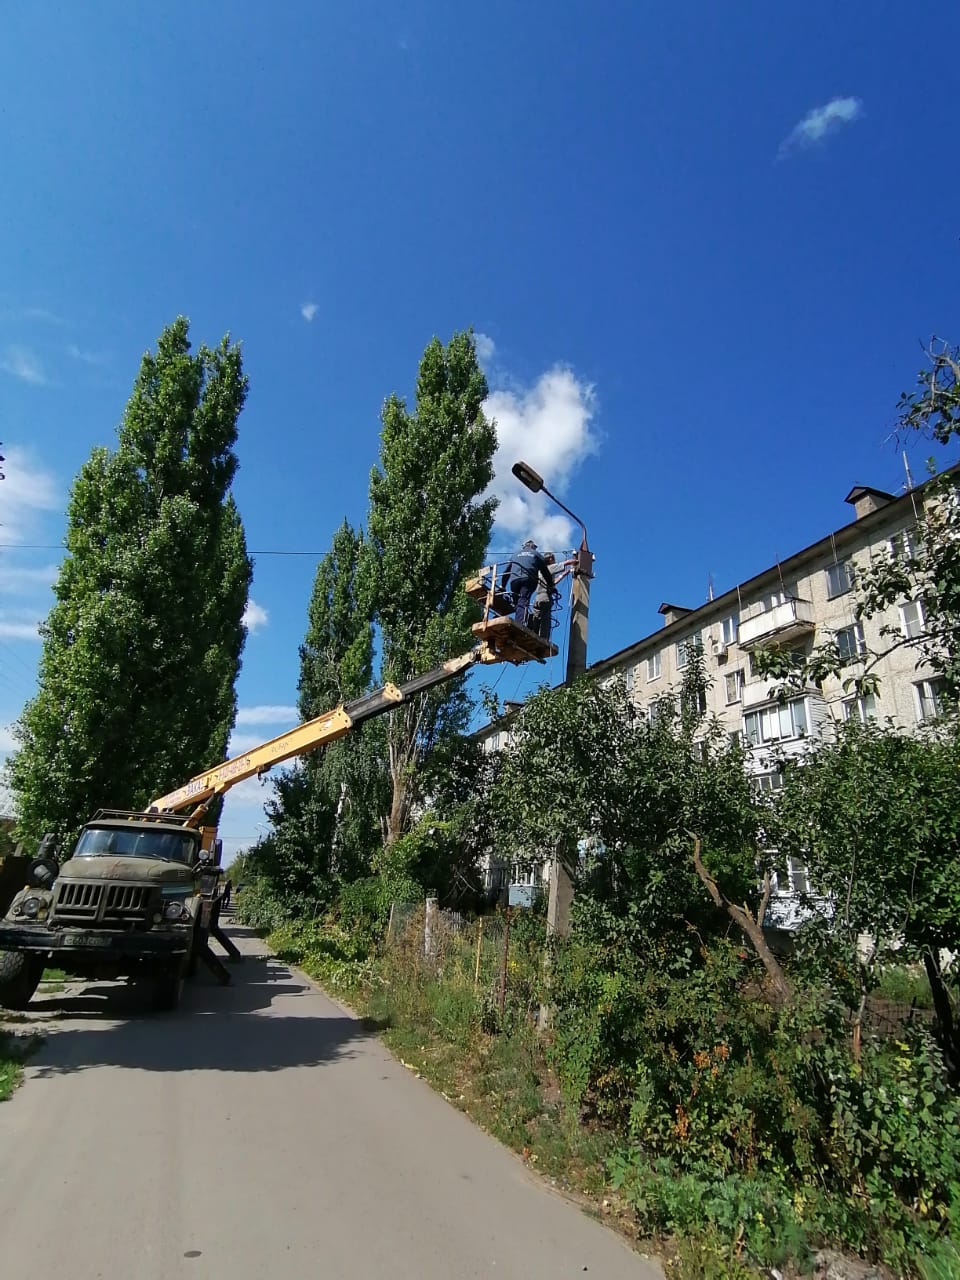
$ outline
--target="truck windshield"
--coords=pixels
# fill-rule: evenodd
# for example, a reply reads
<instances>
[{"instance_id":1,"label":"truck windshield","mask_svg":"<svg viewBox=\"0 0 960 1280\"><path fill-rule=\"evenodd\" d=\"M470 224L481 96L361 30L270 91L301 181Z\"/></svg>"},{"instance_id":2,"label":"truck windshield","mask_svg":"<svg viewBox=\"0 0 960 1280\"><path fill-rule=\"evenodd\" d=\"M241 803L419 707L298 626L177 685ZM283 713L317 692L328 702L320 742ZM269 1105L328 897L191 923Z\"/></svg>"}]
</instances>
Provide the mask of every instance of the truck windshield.
<instances>
[{"instance_id":1,"label":"truck windshield","mask_svg":"<svg viewBox=\"0 0 960 1280\"><path fill-rule=\"evenodd\" d=\"M96 856L115 856L153 858L190 864L196 848L196 840L185 833L164 831L149 828L137 829L106 827L88 827L81 834L73 853L73 857Z\"/></svg>"}]
</instances>

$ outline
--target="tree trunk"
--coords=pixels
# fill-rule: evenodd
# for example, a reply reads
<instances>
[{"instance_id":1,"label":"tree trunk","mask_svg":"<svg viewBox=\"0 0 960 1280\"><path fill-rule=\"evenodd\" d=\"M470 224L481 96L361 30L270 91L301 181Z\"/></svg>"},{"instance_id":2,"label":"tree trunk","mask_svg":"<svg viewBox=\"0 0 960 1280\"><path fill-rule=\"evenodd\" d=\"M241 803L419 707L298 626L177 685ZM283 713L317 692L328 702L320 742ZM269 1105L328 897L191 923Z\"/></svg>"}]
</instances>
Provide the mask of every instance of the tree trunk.
<instances>
[{"instance_id":1,"label":"tree trunk","mask_svg":"<svg viewBox=\"0 0 960 1280\"><path fill-rule=\"evenodd\" d=\"M777 1002L781 1004L789 1002L793 995L793 987L763 936L762 922L770 897L770 883L769 874L765 875L763 900L756 921L745 907L738 906L725 897L705 867L700 856L701 845L700 838L691 834L694 841L694 864L698 875L706 887L716 905L725 911L747 937L767 971Z\"/></svg>"},{"instance_id":2,"label":"tree trunk","mask_svg":"<svg viewBox=\"0 0 960 1280\"><path fill-rule=\"evenodd\" d=\"M410 812L409 781L403 770L392 770L392 791L391 806L386 822L385 845L390 846L406 831Z\"/></svg>"},{"instance_id":3,"label":"tree trunk","mask_svg":"<svg viewBox=\"0 0 960 1280\"><path fill-rule=\"evenodd\" d=\"M942 1050L950 1082L955 1088L960 1082L960 1037L950 996L943 978L938 954L930 948L924 952L924 963L933 999L937 1019L936 1036Z\"/></svg>"}]
</instances>

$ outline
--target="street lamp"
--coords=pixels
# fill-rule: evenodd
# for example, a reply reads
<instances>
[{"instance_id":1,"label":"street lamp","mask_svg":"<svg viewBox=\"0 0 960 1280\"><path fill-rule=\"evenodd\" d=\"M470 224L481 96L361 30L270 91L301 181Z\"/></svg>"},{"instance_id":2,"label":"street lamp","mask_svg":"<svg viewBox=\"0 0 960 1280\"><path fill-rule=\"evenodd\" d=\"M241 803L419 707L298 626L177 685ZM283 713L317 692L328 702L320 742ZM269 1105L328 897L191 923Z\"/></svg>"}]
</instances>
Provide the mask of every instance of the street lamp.
<instances>
[{"instance_id":1,"label":"street lamp","mask_svg":"<svg viewBox=\"0 0 960 1280\"><path fill-rule=\"evenodd\" d=\"M533 493L543 492L579 526L582 532L581 545L574 558L568 652L565 682L569 684L586 670L588 620L590 581L593 576L594 557L589 549L586 528L582 520L546 488L543 478L531 467L523 461L517 461L512 468L513 475Z\"/></svg>"}]
</instances>

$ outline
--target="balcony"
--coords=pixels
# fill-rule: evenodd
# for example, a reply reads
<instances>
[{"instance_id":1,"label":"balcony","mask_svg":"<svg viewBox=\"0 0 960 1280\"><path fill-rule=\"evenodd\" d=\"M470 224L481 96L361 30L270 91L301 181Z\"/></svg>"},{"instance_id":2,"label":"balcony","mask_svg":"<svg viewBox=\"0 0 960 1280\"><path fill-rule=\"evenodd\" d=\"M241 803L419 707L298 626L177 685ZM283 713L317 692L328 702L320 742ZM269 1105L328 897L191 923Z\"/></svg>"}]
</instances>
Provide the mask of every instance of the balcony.
<instances>
[{"instance_id":1,"label":"balcony","mask_svg":"<svg viewBox=\"0 0 960 1280\"><path fill-rule=\"evenodd\" d=\"M788 643L813 632L815 626L813 606L811 602L797 599L787 601L748 620L740 622L738 639L741 647L751 648Z\"/></svg>"},{"instance_id":2,"label":"balcony","mask_svg":"<svg viewBox=\"0 0 960 1280\"><path fill-rule=\"evenodd\" d=\"M766 677L761 680L746 683L741 692L741 706L744 711L772 702L771 691L782 682Z\"/></svg>"}]
</instances>

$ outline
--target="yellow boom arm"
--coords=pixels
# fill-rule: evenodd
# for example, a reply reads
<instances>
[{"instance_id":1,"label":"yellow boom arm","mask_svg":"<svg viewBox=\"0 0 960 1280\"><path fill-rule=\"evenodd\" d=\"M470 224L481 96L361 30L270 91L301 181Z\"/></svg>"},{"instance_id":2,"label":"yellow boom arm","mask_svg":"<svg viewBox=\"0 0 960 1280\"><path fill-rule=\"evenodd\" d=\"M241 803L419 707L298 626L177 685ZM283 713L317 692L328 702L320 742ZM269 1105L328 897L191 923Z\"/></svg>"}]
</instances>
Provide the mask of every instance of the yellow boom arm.
<instances>
[{"instance_id":1,"label":"yellow boom arm","mask_svg":"<svg viewBox=\"0 0 960 1280\"><path fill-rule=\"evenodd\" d=\"M472 628L480 641L472 650L400 685L389 684L348 704L343 704L326 713L205 771L175 790L151 801L150 811L176 812L196 805L190 824L198 826L211 800L248 778L261 775L277 764L340 739L358 725L403 704L432 687L453 679L474 664L509 662L517 664L535 659L539 661L556 653L557 649L508 617L494 616L495 611L488 605L484 612L484 619ZM479 598L486 594L488 588L468 585L468 591Z\"/></svg>"}]
</instances>

